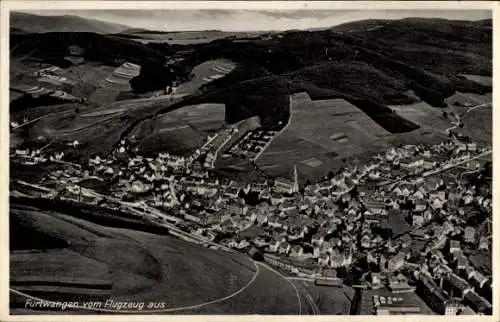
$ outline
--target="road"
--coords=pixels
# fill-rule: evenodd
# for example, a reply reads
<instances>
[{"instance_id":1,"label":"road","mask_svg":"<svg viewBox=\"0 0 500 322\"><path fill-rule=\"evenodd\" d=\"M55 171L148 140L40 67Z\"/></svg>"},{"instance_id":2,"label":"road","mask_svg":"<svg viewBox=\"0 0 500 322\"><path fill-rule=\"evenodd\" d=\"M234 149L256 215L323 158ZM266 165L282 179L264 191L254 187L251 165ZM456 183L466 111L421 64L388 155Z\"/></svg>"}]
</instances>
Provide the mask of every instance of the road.
<instances>
[{"instance_id":1,"label":"road","mask_svg":"<svg viewBox=\"0 0 500 322\"><path fill-rule=\"evenodd\" d=\"M320 315L320 311L317 305L308 291L304 288L304 295L306 299L310 305L313 311L313 315Z\"/></svg>"},{"instance_id":2,"label":"road","mask_svg":"<svg viewBox=\"0 0 500 322\"><path fill-rule=\"evenodd\" d=\"M448 170L457 166L471 161L488 155L492 153L492 150L488 150L478 155L452 164L448 164L441 167L435 170L432 170L424 172L421 176L421 177L425 177L436 174L437 173Z\"/></svg>"},{"instance_id":3,"label":"road","mask_svg":"<svg viewBox=\"0 0 500 322\"><path fill-rule=\"evenodd\" d=\"M481 170L472 170L468 171L465 171L460 174L459 181L461 182L464 175L469 174L471 174L479 172Z\"/></svg>"},{"instance_id":4,"label":"road","mask_svg":"<svg viewBox=\"0 0 500 322\"><path fill-rule=\"evenodd\" d=\"M27 125L31 124L40 120L48 117L52 115L50 114L48 115L41 116L24 123L17 126L11 128L11 130L15 130L23 127Z\"/></svg>"},{"instance_id":5,"label":"road","mask_svg":"<svg viewBox=\"0 0 500 322\"><path fill-rule=\"evenodd\" d=\"M289 284L293 289L297 297L298 303L298 314L301 315L302 315L302 305L301 301L300 294L297 288L292 281L291 281L285 276L273 268L269 266L266 264L259 262L255 262L254 260L254 263L258 263L257 264L262 266L273 272L279 276Z\"/></svg>"},{"instance_id":6,"label":"road","mask_svg":"<svg viewBox=\"0 0 500 322\"><path fill-rule=\"evenodd\" d=\"M405 181L411 183L407 180L416 177L419 179L427 177L453 168L476 159L484 157L492 153L492 150L490 149L476 156L468 158L464 160L444 165L434 170L430 170L420 174L416 175L409 175L405 177L395 181L389 182L384 182L377 185L380 187L390 185L393 187Z\"/></svg>"},{"instance_id":7,"label":"road","mask_svg":"<svg viewBox=\"0 0 500 322\"><path fill-rule=\"evenodd\" d=\"M463 113L459 116L458 115L459 119L455 122L450 122L455 126L449 127L451 128L446 129L446 132L449 136L450 131L454 130L455 129L459 126L461 122L461 118L463 118L469 112L478 108L491 106L492 103L490 102L488 103L480 104L469 108Z\"/></svg>"}]
</instances>

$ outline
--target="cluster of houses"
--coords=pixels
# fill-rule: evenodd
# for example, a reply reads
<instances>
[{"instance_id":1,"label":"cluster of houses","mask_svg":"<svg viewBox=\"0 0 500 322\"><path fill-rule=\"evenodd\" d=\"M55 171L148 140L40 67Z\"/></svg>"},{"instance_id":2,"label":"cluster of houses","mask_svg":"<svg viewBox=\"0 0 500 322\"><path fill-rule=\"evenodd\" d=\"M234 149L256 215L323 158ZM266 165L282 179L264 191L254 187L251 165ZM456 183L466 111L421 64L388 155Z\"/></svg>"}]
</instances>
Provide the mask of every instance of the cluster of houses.
<instances>
[{"instance_id":1,"label":"cluster of houses","mask_svg":"<svg viewBox=\"0 0 500 322\"><path fill-rule=\"evenodd\" d=\"M266 149L278 132L277 130L267 130L259 128L245 134L242 140L240 140L237 144L233 145L229 151L233 156L237 156L246 159L250 160L254 160L260 153Z\"/></svg>"},{"instance_id":2,"label":"cluster of houses","mask_svg":"<svg viewBox=\"0 0 500 322\"><path fill-rule=\"evenodd\" d=\"M491 188L472 186L450 177L437 175L410 182L402 179L395 184L379 184L434 169L440 165L468 158L471 153L479 153L485 149L469 143L464 151L458 143L448 142L430 146L406 146L391 149L374 157L373 161L363 166L352 165L321 182L305 186L300 192L296 167L290 180L285 178L249 183L242 183L218 177L208 170L213 166L209 154L214 159L236 130L231 127L210 138L205 145L190 156L184 157L161 153L155 159L132 154L130 141L122 140L109 158L93 156L78 175L109 183L110 195L131 202L140 201L180 219L176 223L188 232L214 240L225 246L245 252L261 253L267 262L295 274L317 277L329 270L348 271L362 261L379 268L367 283L372 289L389 288L393 293L416 292L427 299L435 312L454 315L465 307L486 315L491 309L491 280L488 273L474 264L472 255L478 252L488 252L491 246L491 227L486 220L475 223L474 218L485 214L491 219ZM61 153L50 158L61 160L65 156ZM19 157L25 152L16 151ZM415 249L416 243L424 246ZM73 194L81 192L75 188Z\"/></svg>"},{"instance_id":3,"label":"cluster of houses","mask_svg":"<svg viewBox=\"0 0 500 322\"><path fill-rule=\"evenodd\" d=\"M471 157L472 153L480 153L486 151L487 147L480 147L475 143L464 143L449 141L429 146L425 145L406 145L401 147L388 149L385 154L379 154L375 157L376 163L376 167L366 179L367 182L374 181L388 181L410 175L416 175L425 173L446 163L451 164L465 160ZM472 170L479 167L478 161L472 161L464 164Z\"/></svg>"}]
</instances>

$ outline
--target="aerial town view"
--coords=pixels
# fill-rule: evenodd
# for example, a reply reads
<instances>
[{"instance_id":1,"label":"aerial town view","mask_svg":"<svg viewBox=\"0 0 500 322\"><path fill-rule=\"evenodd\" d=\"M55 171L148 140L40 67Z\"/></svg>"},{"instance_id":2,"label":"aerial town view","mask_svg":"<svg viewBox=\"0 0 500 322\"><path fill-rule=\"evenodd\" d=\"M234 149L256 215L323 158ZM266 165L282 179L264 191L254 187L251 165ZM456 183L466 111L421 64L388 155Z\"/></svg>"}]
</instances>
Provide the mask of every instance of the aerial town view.
<instances>
[{"instance_id":1,"label":"aerial town view","mask_svg":"<svg viewBox=\"0 0 500 322\"><path fill-rule=\"evenodd\" d=\"M492 228L492 12L488 10L273 10L140 10L66 10L10 11L10 99L9 294L10 314L159 314L372 315L493 315Z\"/></svg>"}]
</instances>

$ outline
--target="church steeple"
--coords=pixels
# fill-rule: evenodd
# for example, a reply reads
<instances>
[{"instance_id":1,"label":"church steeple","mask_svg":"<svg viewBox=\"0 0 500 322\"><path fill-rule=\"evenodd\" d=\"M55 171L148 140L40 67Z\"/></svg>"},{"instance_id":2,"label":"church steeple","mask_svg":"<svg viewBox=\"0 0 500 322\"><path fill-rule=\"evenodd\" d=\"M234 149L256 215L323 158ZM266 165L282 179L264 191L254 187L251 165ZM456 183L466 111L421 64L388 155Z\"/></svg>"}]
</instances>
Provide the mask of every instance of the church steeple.
<instances>
[{"instance_id":1,"label":"church steeple","mask_svg":"<svg viewBox=\"0 0 500 322\"><path fill-rule=\"evenodd\" d=\"M292 187L293 193L297 193L299 191L298 178L298 174L296 165L294 165L293 182L293 189Z\"/></svg>"}]
</instances>

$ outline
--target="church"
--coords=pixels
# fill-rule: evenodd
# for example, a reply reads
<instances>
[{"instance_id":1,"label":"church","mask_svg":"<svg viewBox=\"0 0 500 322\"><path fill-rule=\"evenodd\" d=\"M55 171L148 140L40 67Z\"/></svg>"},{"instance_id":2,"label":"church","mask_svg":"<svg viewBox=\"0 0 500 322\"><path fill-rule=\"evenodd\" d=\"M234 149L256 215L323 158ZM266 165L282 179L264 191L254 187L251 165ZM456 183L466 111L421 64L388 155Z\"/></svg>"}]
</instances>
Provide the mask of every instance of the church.
<instances>
[{"instance_id":1,"label":"church","mask_svg":"<svg viewBox=\"0 0 500 322\"><path fill-rule=\"evenodd\" d=\"M298 177L297 168L295 165L293 175L291 180L284 178L276 178L274 182L274 190L277 192L285 193L290 194L294 194L298 192L299 190Z\"/></svg>"}]
</instances>

